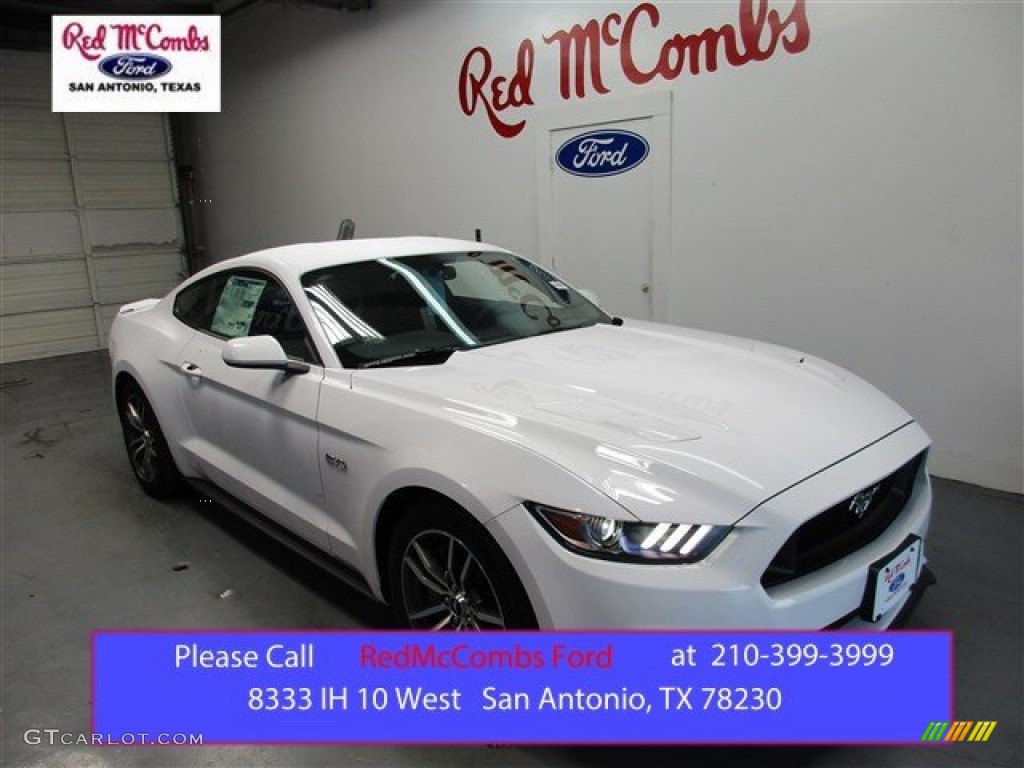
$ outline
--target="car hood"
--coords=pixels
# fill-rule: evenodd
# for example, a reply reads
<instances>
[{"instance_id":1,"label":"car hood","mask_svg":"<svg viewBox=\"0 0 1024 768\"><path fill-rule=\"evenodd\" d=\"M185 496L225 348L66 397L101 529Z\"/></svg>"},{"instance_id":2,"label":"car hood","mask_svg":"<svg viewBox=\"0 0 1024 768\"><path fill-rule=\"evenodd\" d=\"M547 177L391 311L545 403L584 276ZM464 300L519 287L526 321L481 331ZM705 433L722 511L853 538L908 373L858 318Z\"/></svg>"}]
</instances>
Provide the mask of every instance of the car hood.
<instances>
[{"instance_id":1,"label":"car hood","mask_svg":"<svg viewBox=\"0 0 1024 768\"><path fill-rule=\"evenodd\" d=\"M642 520L732 524L761 502L911 422L906 412L871 386L836 366L789 349L734 338L629 320L623 327L600 325L455 353L444 365L358 371L353 378L354 388L401 401L406 405L438 412L443 418L514 442L555 462L597 488Z\"/></svg>"}]
</instances>

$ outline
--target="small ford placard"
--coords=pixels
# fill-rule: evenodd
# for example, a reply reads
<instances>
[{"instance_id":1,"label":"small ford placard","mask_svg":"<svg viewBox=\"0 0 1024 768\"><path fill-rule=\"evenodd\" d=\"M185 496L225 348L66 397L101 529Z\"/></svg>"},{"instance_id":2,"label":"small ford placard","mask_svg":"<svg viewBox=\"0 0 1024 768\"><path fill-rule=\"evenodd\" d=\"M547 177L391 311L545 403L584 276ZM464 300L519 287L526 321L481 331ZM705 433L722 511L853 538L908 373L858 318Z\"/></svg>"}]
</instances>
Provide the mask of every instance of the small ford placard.
<instances>
[{"instance_id":1,"label":"small ford placard","mask_svg":"<svg viewBox=\"0 0 1024 768\"><path fill-rule=\"evenodd\" d=\"M646 139L634 132L617 129L605 129L588 132L577 136L563 143L556 153L556 161L559 167L573 175L585 177L604 177L622 174L640 165L649 155L649 145Z\"/></svg>"}]
</instances>

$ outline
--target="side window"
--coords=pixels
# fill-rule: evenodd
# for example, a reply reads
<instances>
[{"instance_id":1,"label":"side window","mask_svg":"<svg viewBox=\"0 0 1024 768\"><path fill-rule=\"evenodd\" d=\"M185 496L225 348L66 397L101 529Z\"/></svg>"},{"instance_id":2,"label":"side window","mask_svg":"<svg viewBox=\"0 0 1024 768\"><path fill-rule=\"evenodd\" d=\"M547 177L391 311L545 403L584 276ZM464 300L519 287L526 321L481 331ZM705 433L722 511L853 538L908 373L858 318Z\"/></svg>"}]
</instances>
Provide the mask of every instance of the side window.
<instances>
[{"instance_id":1,"label":"side window","mask_svg":"<svg viewBox=\"0 0 1024 768\"><path fill-rule=\"evenodd\" d=\"M247 335L269 335L275 337L289 356L314 364L321 364L298 309L285 289L272 279L263 278L264 285L261 289L257 300L251 310ZM255 287L247 295L246 302L254 295Z\"/></svg>"},{"instance_id":2,"label":"side window","mask_svg":"<svg viewBox=\"0 0 1024 768\"><path fill-rule=\"evenodd\" d=\"M173 307L173 314L180 321L196 329L208 331L227 277L222 274L218 274L201 281L181 291L175 299Z\"/></svg>"},{"instance_id":3,"label":"side window","mask_svg":"<svg viewBox=\"0 0 1024 768\"><path fill-rule=\"evenodd\" d=\"M222 291L210 325L210 330L215 334L229 338L254 335L260 335L265 332L259 329L252 330L257 311L269 282L267 278L232 274L227 280Z\"/></svg>"},{"instance_id":4,"label":"side window","mask_svg":"<svg viewBox=\"0 0 1024 768\"><path fill-rule=\"evenodd\" d=\"M174 313L179 320L199 330L224 338L234 338L244 336L270 335L276 338L289 356L317 365L321 363L297 308L284 288L267 274L246 271L237 273L223 273L211 277L181 292L175 300Z\"/></svg>"}]
</instances>

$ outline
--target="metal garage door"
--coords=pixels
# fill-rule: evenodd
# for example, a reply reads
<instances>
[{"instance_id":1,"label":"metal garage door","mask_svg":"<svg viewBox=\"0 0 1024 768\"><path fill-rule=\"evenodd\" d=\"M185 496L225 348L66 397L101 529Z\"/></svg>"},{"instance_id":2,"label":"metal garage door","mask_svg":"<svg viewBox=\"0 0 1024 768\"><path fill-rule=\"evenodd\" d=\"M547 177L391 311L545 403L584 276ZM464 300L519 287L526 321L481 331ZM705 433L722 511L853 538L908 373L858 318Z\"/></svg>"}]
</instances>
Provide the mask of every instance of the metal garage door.
<instances>
[{"instance_id":1,"label":"metal garage door","mask_svg":"<svg viewBox=\"0 0 1024 768\"><path fill-rule=\"evenodd\" d=\"M51 113L50 108L50 55L0 50L0 208L2 239L0 274L0 361L8 362L105 348L110 323L119 305L139 298L162 295L183 278L182 235L168 122L163 114Z\"/></svg>"}]
</instances>

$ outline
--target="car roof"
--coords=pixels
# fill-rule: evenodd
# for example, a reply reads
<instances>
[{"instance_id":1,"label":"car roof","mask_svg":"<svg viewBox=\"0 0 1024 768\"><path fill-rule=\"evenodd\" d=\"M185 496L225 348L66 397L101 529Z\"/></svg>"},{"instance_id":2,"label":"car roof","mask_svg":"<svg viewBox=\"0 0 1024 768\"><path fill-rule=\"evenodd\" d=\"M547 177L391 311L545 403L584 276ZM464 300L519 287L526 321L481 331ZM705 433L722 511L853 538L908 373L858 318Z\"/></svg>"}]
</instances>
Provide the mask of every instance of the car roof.
<instances>
[{"instance_id":1,"label":"car roof","mask_svg":"<svg viewBox=\"0 0 1024 768\"><path fill-rule=\"evenodd\" d=\"M259 267L280 273L303 274L309 271L330 266L385 258L400 257L420 254L447 253L488 250L508 253L505 249L480 242L438 237L415 236L407 237L371 238L295 244L262 250L216 263L211 266L217 270L244 266Z\"/></svg>"}]
</instances>

